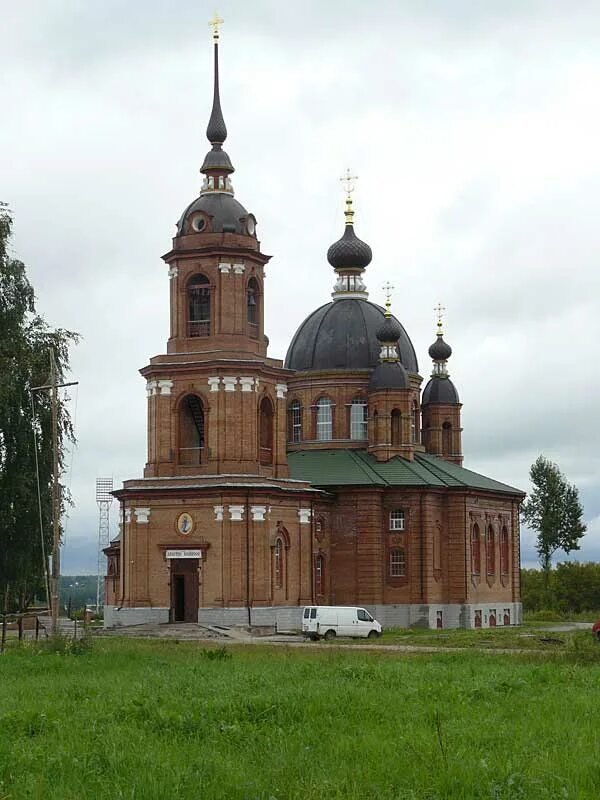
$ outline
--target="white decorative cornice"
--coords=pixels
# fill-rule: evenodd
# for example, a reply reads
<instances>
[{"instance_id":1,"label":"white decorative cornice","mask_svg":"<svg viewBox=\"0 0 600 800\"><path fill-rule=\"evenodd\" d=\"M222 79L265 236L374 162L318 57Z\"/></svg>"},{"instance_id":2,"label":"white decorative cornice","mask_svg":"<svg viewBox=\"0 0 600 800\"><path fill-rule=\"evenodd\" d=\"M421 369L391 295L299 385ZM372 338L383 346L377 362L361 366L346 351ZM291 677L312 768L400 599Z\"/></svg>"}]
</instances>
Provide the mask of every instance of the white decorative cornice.
<instances>
[{"instance_id":1,"label":"white decorative cornice","mask_svg":"<svg viewBox=\"0 0 600 800\"><path fill-rule=\"evenodd\" d=\"M236 263L232 265L234 273L235 274L239 275L244 273L245 271L245 265L242 263Z\"/></svg>"},{"instance_id":2,"label":"white decorative cornice","mask_svg":"<svg viewBox=\"0 0 600 800\"><path fill-rule=\"evenodd\" d=\"M219 263L218 267L220 272L224 274L228 274L230 272L232 265L229 263L221 262L223 263Z\"/></svg>"},{"instance_id":3,"label":"white decorative cornice","mask_svg":"<svg viewBox=\"0 0 600 800\"><path fill-rule=\"evenodd\" d=\"M147 524L151 513L150 507L140 507L134 509L134 513L138 524Z\"/></svg>"},{"instance_id":4,"label":"white decorative cornice","mask_svg":"<svg viewBox=\"0 0 600 800\"><path fill-rule=\"evenodd\" d=\"M267 508L266 506L261 506L255 505L257 506L251 506L252 519L255 521L264 521Z\"/></svg>"},{"instance_id":5,"label":"white decorative cornice","mask_svg":"<svg viewBox=\"0 0 600 800\"><path fill-rule=\"evenodd\" d=\"M211 392L217 392L219 391L219 387L220 379L217 375L213 377L208 377L208 383Z\"/></svg>"},{"instance_id":6,"label":"white decorative cornice","mask_svg":"<svg viewBox=\"0 0 600 800\"><path fill-rule=\"evenodd\" d=\"M158 390L158 381L155 379L148 379L146 385L147 396L149 397L157 394Z\"/></svg>"},{"instance_id":7,"label":"white decorative cornice","mask_svg":"<svg viewBox=\"0 0 600 800\"><path fill-rule=\"evenodd\" d=\"M215 521L223 521L224 507L223 505L215 505L213 508L215 516Z\"/></svg>"},{"instance_id":8,"label":"white decorative cornice","mask_svg":"<svg viewBox=\"0 0 600 800\"><path fill-rule=\"evenodd\" d=\"M233 521L242 521L245 508L243 505L230 505L228 508L230 515L230 519Z\"/></svg>"},{"instance_id":9,"label":"white decorative cornice","mask_svg":"<svg viewBox=\"0 0 600 800\"><path fill-rule=\"evenodd\" d=\"M282 383L277 383L275 389L276 387L276 394L277 398L281 399L285 399L288 389L287 385Z\"/></svg>"},{"instance_id":10,"label":"white decorative cornice","mask_svg":"<svg viewBox=\"0 0 600 800\"><path fill-rule=\"evenodd\" d=\"M171 391L173 387L173 381L169 380L158 380L158 387L160 391L160 394L165 395L171 395Z\"/></svg>"},{"instance_id":11,"label":"white decorative cornice","mask_svg":"<svg viewBox=\"0 0 600 800\"><path fill-rule=\"evenodd\" d=\"M176 266L171 266L168 271L168 275L169 279L172 279L178 276L178 267Z\"/></svg>"},{"instance_id":12,"label":"white decorative cornice","mask_svg":"<svg viewBox=\"0 0 600 800\"><path fill-rule=\"evenodd\" d=\"M298 514L300 524L309 524L311 515L311 508L299 508L297 512Z\"/></svg>"},{"instance_id":13,"label":"white decorative cornice","mask_svg":"<svg viewBox=\"0 0 600 800\"><path fill-rule=\"evenodd\" d=\"M235 391L235 387L238 382L238 377L226 376L222 378L222 380L226 392L231 392Z\"/></svg>"},{"instance_id":14,"label":"white decorative cornice","mask_svg":"<svg viewBox=\"0 0 600 800\"><path fill-rule=\"evenodd\" d=\"M251 392L254 384L254 377L240 377L239 380L241 387L241 392Z\"/></svg>"}]
</instances>

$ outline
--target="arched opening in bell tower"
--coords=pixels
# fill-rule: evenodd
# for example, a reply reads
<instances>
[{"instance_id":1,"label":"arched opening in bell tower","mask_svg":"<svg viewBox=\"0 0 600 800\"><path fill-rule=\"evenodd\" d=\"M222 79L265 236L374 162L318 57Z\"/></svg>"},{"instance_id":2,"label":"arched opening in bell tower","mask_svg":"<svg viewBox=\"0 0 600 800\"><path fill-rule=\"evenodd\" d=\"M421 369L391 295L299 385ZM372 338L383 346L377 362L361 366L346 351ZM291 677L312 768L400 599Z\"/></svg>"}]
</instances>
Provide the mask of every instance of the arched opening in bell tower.
<instances>
[{"instance_id":1,"label":"arched opening in bell tower","mask_svg":"<svg viewBox=\"0 0 600 800\"><path fill-rule=\"evenodd\" d=\"M260 294L260 288L257 280L253 277L248 281L246 296L247 318L249 334L252 338L258 338L260 316L259 312Z\"/></svg>"},{"instance_id":2,"label":"arched opening in bell tower","mask_svg":"<svg viewBox=\"0 0 600 800\"><path fill-rule=\"evenodd\" d=\"M260 463L263 465L270 465L273 461L273 420L274 416L272 403L268 397L264 397L260 403L259 414L259 449Z\"/></svg>"},{"instance_id":3,"label":"arched opening in bell tower","mask_svg":"<svg viewBox=\"0 0 600 800\"><path fill-rule=\"evenodd\" d=\"M200 465L205 459L205 415L203 403L197 395L188 395L181 401L179 412L179 463L185 465Z\"/></svg>"},{"instance_id":4,"label":"arched opening in bell tower","mask_svg":"<svg viewBox=\"0 0 600 800\"><path fill-rule=\"evenodd\" d=\"M209 279L204 274L196 274L191 277L187 285L188 313L188 318L187 331L188 337L200 337L209 336L211 331L211 296Z\"/></svg>"},{"instance_id":5,"label":"arched opening in bell tower","mask_svg":"<svg viewBox=\"0 0 600 800\"><path fill-rule=\"evenodd\" d=\"M442 453L445 457L451 455L452 449L452 426L450 422L447 421L442 424Z\"/></svg>"}]
</instances>

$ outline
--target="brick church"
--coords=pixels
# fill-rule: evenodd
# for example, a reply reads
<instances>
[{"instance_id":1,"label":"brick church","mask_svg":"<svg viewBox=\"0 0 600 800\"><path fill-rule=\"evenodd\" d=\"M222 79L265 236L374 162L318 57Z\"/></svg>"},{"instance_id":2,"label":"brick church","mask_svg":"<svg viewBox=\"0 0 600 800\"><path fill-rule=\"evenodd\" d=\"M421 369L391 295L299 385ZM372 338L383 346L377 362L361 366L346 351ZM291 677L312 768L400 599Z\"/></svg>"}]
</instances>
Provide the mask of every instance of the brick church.
<instances>
[{"instance_id":1,"label":"brick church","mask_svg":"<svg viewBox=\"0 0 600 800\"><path fill-rule=\"evenodd\" d=\"M120 502L120 533L107 549L105 624L109 626L168 621L300 627L301 607L307 604L366 606L384 626L481 627L520 623L519 505L524 493L462 467L461 404L447 367L452 350L444 340L440 322L430 353L432 373L423 390L416 354L407 332L391 312L369 301L364 277L373 253L354 231L352 201L348 194L342 236L326 252L335 283L331 299L308 315L294 334L284 362L267 354L264 279L269 256L261 252L256 219L235 197L231 177L235 167L223 148L227 134L219 97L218 35L215 31L213 105L206 133L211 146L200 169L204 177L200 193L184 210L165 260L170 284L170 332L165 353L154 357L142 371L148 394L147 461L142 478L128 480L115 494Z\"/></svg>"}]
</instances>

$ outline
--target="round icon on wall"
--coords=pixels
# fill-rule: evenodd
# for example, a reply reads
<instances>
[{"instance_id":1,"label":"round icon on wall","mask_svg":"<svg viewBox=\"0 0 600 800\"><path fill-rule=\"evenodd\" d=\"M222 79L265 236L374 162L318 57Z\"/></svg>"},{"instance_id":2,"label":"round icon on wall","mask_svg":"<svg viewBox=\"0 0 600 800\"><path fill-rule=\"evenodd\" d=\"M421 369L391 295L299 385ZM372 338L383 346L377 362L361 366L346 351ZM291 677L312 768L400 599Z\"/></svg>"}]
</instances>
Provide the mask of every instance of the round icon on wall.
<instances>
[{"instance_id":1,"label":"round icon on wall","mask_svg":"<svg viewBox=\"0 0 600 800\"><path fill-rule=\"evenodd\" d=\"M193 530L194 524L193 520L190 514L185 511L178 516L176 524L176 528L178 533L185 535L189 534Z\"/></svg>"}]
</instances>

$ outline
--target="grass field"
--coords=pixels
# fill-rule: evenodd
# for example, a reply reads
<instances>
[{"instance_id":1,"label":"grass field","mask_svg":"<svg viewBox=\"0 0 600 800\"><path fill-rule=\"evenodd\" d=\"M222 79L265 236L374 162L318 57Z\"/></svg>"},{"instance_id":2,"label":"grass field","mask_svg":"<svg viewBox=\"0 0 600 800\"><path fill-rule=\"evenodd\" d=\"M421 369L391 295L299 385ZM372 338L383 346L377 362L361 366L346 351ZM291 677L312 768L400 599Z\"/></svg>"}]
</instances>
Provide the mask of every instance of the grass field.
<instances>
[{"instance_id":1,"label":"grass field","mask_svg":"<svg viewBox=\"0 0 600 800\"><path fill-rule=\"evenodd\" d=\"M560 655L511 656L474 652L408 656L337 649L296 649L243 646L227 649L160 641L94 640L92 649L80 655L38 654L27 648L14 648L0 658L0 799L219 798L268 800L332 798L515 800L522 798L597 798L600 792L598 775L600 650L587 633L575 635Z\"/></svg>"}]
</instances>

